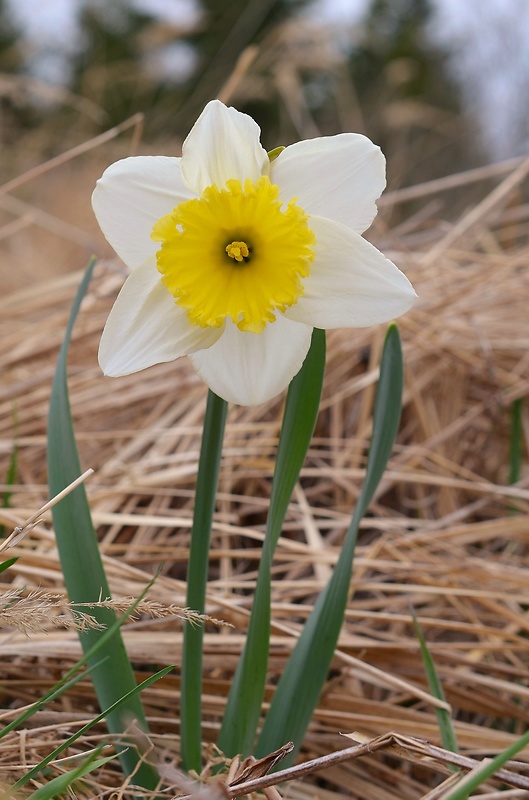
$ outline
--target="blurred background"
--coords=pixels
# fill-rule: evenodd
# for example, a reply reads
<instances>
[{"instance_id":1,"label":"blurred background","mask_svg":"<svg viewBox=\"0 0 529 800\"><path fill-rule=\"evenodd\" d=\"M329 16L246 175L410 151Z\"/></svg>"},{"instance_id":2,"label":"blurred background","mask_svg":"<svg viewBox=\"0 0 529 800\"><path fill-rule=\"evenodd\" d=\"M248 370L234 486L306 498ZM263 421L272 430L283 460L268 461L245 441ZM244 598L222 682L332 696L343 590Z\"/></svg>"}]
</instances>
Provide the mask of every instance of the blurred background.
<instances>
[{"instance_id":1,"label":"blurred background","mask_svg":"<svg viewBox=\"0 0 529 800\"><path fill-rule=\"evenodd\" d=\"M382 147L388 160L388 184L395 189L527 153L529 137L529 4L524 0L335 0L71 0L0 0L0 179L3 183L141 112L146 115L138 151L179 154L182 140L208 99L218 96L252 115L261 126L266 149L304 138L346 131L364 132ZM0 195L1 280L13 288L32 274L27 262L39 252L39 275L81 267L80 252L102 247L88 202L94 182L108 164L130 152L131 133L28 182L19 192ZM397 214L410 214L401 204ZM455 202L454 213L464 210Z\"/></svg>"}]
</instances>

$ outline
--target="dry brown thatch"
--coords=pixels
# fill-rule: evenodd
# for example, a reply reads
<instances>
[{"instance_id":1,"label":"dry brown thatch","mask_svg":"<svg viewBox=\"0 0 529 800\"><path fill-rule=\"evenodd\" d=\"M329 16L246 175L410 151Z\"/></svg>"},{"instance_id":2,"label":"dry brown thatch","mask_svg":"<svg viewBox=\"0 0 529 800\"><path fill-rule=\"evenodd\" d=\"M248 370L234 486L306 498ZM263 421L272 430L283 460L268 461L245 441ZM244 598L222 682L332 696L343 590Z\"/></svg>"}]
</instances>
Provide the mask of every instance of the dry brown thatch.
<instances>
[{"instance_id":1,"label":"dry brown thatch","mask_svg":"<svg viewBox=\"0 0 529 800\"><path fill-rule=\"evenodd\" d=\"M509 438L512 403L528 394L529 209L522 199L529 161L524 160L385 196L372 238L411 277L421 300L399 323L406 362L404 411L399 439L388 470L361 530L349 609L330 677L304 745L303 758L321 756L344 746L340 731L372 737L392 732L440 744L439 731L411 621L411 606L416 610L441 677L463 752L479 757L496 753L514 741L529 722L529 690L527 686L529 472L515 486L508 486ZM111 588L116 597L137 596L161 563L164 568L150 595L159 603L183 605L193 495L206 390L185 359L114 381L102 377L95 359L100 331L126 272L116 261L101 260L76 326L70 360L70 394L82 464L96 471L87 486ZM316 432L274 560L273 625L268 697L317 594L329 576L362 481L383 332L382 328L333 332L329 337L325 390ZM205 639L204 738L214 741L227 691L242 646L260 551L282 404L281 397L263 407L230 409L213 538L207 612L235 626L208 630ZM16 440L19 456L11 509L0 512L7 530L31 515L47 498L45 462L46 418L51 380L72 297L81 275L77 272L38 281L0 299L0 439L2 476ZM0 633L0 668L5 722L18 707L39 697L81 653L75 632L50 626L30 638L14 631ZM412 800L428 796L434 772L412 753L408 764L400 754L389 759L376 754L334 765L325 771L325 789L306 781L289 785L290 798L334 798L339 793L364 800ZM12 779L45 754L59 738L95 712L91 687L83 682L32 720L31 727L4 740L0 760L1 773ZM39 524L10 551L20 559L2 578L0 589L25 586L61 593L63 584L52 531L48 520ZM139 672L180 661L183 632L175 621L147 619L125 627L125 641ZM156 748L170 761L178 759L179 671L143 694ZM471 188L481 199L454 223L449 210ZM92 797L117 781L110 768L99 773L86 796ZM100 729L82 744L85 750L105 737ZM5 242L20 231L4 230ZM389 225L395 207L400 223ZM91 219L85 233L94 236Z\"/></svg>"}]
</instances>

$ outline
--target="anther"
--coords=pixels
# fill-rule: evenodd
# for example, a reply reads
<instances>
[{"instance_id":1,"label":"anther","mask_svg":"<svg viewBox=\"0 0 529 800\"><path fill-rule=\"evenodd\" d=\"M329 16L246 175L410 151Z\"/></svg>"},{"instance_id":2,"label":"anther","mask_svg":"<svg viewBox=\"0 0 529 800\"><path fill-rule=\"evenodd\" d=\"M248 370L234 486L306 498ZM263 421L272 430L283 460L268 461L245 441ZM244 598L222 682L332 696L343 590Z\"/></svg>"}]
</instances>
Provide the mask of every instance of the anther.
<instances>
[{"instance_id":1,"label":"anther","mask_svg":"<svg viewBox=\"0 0 529 800\"><path fill-rule=\"evenodd\" d=\"M234 241L225 247L227 255L232 258L238 262L242 262L246 258L249 256L249 249L246 243L242 241Z\"/></svg>"}]
</instances>

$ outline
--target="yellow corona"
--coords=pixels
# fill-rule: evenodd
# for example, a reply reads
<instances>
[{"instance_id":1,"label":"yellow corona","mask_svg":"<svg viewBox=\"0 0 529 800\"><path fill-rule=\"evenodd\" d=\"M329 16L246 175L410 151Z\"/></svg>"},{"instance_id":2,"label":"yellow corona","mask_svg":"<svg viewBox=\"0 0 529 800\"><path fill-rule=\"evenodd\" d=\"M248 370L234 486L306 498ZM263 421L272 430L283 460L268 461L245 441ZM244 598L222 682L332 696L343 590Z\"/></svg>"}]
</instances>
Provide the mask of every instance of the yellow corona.
<instances>
[{"instance_id":1,"label":"yellow corona","mask_svg":"<svg viewBox=\"0 0 529 800\"><path fill-rule=\"evenodd\" d=\"M267 324L275 322L275 314L295 304L303 293L303 279L309 275L314 256L315 236L310 228L308 216L293 198L285 207L279 197L279 188L264 175L257 182L229 180L223 188L212 185L206 188L201 196L181 203L169 214L163 217L154 225L151 238L161 244L156 254L157 267L164 284L179 305L186 310L190 322L205 328L222 326L228 317L242 331L261 333Z\"/></svg>"}]
</instances>

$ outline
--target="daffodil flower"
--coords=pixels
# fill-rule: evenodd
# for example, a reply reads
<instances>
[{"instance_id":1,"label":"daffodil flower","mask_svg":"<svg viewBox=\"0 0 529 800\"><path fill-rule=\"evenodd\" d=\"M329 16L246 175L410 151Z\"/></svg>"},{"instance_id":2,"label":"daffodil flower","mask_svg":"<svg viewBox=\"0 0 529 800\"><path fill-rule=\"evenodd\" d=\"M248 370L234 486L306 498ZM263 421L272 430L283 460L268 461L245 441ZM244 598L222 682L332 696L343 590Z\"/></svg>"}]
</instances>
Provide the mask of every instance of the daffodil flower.
<instances>
[{"instance_id":1,"label":"daffodil flower","mask_svg":"<svg viewBox=\"0 0 529 800\"><path fill-rule=\"evenodd\" d=\"M215 393L230 402L248 406L264 402L280 393L298 372L309 349L313 328L364 327L391 320L408 310L416 296L411 285L399 269L361 236L376 215L376 201L385 186L385 160L379 148L363 135L349 133L297 142L271 160L260 143L260 129L252 118L215 100L207 105L183 144L182 157L144 156L125 158L106 169L93 194L93 206L104 235L131 271L109 315L100 344L99 361L104 374L117 377L188 354L197 372Z\"/></svg>"}]
</instances>

